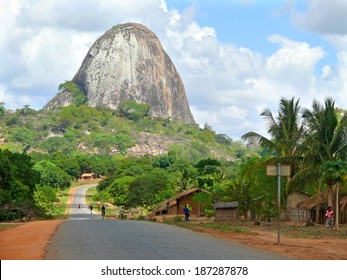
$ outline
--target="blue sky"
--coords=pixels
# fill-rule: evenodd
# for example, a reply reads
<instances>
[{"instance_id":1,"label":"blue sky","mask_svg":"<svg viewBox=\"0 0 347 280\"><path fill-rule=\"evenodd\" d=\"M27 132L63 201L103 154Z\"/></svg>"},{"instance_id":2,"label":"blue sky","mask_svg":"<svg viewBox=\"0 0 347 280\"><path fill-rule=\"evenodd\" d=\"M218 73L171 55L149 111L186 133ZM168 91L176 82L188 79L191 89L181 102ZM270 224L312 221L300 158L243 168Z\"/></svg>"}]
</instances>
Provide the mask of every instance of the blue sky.
<instances>
[{"instance_id":1,"label":"blue sky","mask_svg":"<svg viewBox=\"0 0 347 280\"><path fill-rule=\"evenodd\" d=\"M211 26L215 29L219 41L225 43L233 43L240 47L245 47L261 53L264 55L269 55L277 50L277 45L269 42L268 37L274 34L279 34L295 40L305 41L309 42L311 46L322 46L327 53L320 63L335 63L336 59L335 55L336 49L317 34L296 27L290 20L290 7L305 11L307 8L307 1L281 1L277 0L271 1L267 0L249 1L235 1L231 0L214 1L210 0L201 1L181 0L183 1L171 0L166 1L168 7L177 9L181 12L192 6L196 9L194 18L200 26Z\"/></svg>"},{"instance_id":2,"label":"blue sky","mask_svg":"<svg viewBox=\"0 0 347 280\"><path fill-rule=\"evenodd\" d=\"M281 1L253 0L196 1L182 0L99 0L12 0L0 2L0 102L5 102L5 108L14 109L28 105L35 109L41 109L57 92L58 85L66 80L71 80L81 64L84 57L95 40L114 25L127 22L139 22L149 27L159 38L164 48L174 63L183 81L192 112L197 123L203 125L207 123L218 133L227 134L237 141L245 132L254 131L265 134L266 128L259 114L267 107L276 113L280 98L300 98L302 107L309 108L314 99L323 102L328 95L334 98L338 107L347 109L346 99L347 87L347 0L285 0Z\"/></svg>"}]
</instances>

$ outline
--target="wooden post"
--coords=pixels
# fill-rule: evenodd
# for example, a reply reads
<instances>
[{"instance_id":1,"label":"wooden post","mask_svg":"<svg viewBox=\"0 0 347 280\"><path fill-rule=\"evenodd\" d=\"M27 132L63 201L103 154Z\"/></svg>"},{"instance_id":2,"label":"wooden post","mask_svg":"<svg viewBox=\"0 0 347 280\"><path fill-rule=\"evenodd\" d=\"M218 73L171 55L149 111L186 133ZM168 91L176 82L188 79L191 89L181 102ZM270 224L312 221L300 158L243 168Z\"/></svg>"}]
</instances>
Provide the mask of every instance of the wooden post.
<instances>
[{"instance_id":1,"label":"wooden post","mask_svg":"<svg viewBox=\"0 0 347 280\"><path fill-rule=\"evenodd\" d=\"M336 219L335 224L336 230L339 230L339 187L340 183L337 183L336 186L336 217L335 221Z\"/></svg>"}]
</instances>

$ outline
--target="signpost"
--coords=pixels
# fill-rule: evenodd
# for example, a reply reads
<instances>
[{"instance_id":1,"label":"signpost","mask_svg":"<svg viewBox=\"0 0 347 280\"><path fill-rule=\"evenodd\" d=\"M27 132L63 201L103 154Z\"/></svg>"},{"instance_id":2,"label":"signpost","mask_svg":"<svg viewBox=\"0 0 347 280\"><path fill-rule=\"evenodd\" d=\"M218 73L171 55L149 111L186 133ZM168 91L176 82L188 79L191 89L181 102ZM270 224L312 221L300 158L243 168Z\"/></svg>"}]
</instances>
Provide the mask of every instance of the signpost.
<instances>
[{"instance_id":1,"label":"signpost","mask_svg":"<svg viewBox=\"0 0 347 280\"><path fill-rule=\"evenodd\" d=\"M280 210L281 184L281 176L284 177L290 177L291 175L291 165L287 164L280 165L282 164L279 163L277 164L269 164L267 165L266 174L268 176L277 176L278 180L278 192L277 209L277 213L278 233L278 244L280 244Z\"/></svg>"}]
</instances>

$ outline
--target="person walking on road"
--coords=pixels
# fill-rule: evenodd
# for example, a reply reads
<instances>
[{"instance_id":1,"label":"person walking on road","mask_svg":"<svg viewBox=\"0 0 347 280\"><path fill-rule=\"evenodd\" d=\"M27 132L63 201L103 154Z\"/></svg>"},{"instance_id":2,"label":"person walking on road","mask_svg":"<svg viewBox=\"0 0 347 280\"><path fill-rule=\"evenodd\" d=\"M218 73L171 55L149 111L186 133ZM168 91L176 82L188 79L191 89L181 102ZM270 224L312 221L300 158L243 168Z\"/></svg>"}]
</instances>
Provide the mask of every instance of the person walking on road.
<instances>
[{"instance_id":1,"label":"person walking on road","mask_svg":"<svg viewBox=\"0 0 347 280\"><path fill-rule=\"evenodd\" d=\"M104 205L104 203L101 208L103 220L105 217L105 213L106 209Z\"/></svg>"},{"instance_id":2,"label":"person walking on road","mask_svg":"<svg viewBox=\"0 0 347 280\"><path fill-rule=\"evenodd\" d=\"M190 219L190 209L189 211L188 205L186 205L183 210L184 212L185 217L185 221L189 221Z\"/></svg>"}]
</instances>

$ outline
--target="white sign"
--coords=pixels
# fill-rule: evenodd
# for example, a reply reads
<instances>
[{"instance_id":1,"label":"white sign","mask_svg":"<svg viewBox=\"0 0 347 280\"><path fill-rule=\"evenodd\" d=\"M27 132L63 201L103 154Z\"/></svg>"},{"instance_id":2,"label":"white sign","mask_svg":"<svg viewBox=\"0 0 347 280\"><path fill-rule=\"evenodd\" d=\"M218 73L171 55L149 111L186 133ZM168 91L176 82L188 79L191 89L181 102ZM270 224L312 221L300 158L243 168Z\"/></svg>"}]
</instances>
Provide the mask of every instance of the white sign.
<instances>
[{"instance_id":1,"label":"white sign","mask_svg":"<svg viewBox=\"0 0 347 280\"><path fill-rule=\"evenodd\" d=\"M286 177L290 177L291 175L291 165L289 164L281 164L280 167L280 176ZM268 176L278 176L277 172L277 168L278 168L277 164L269 164L267 165L266 174Z\"/></svg>"}]
</instances>

